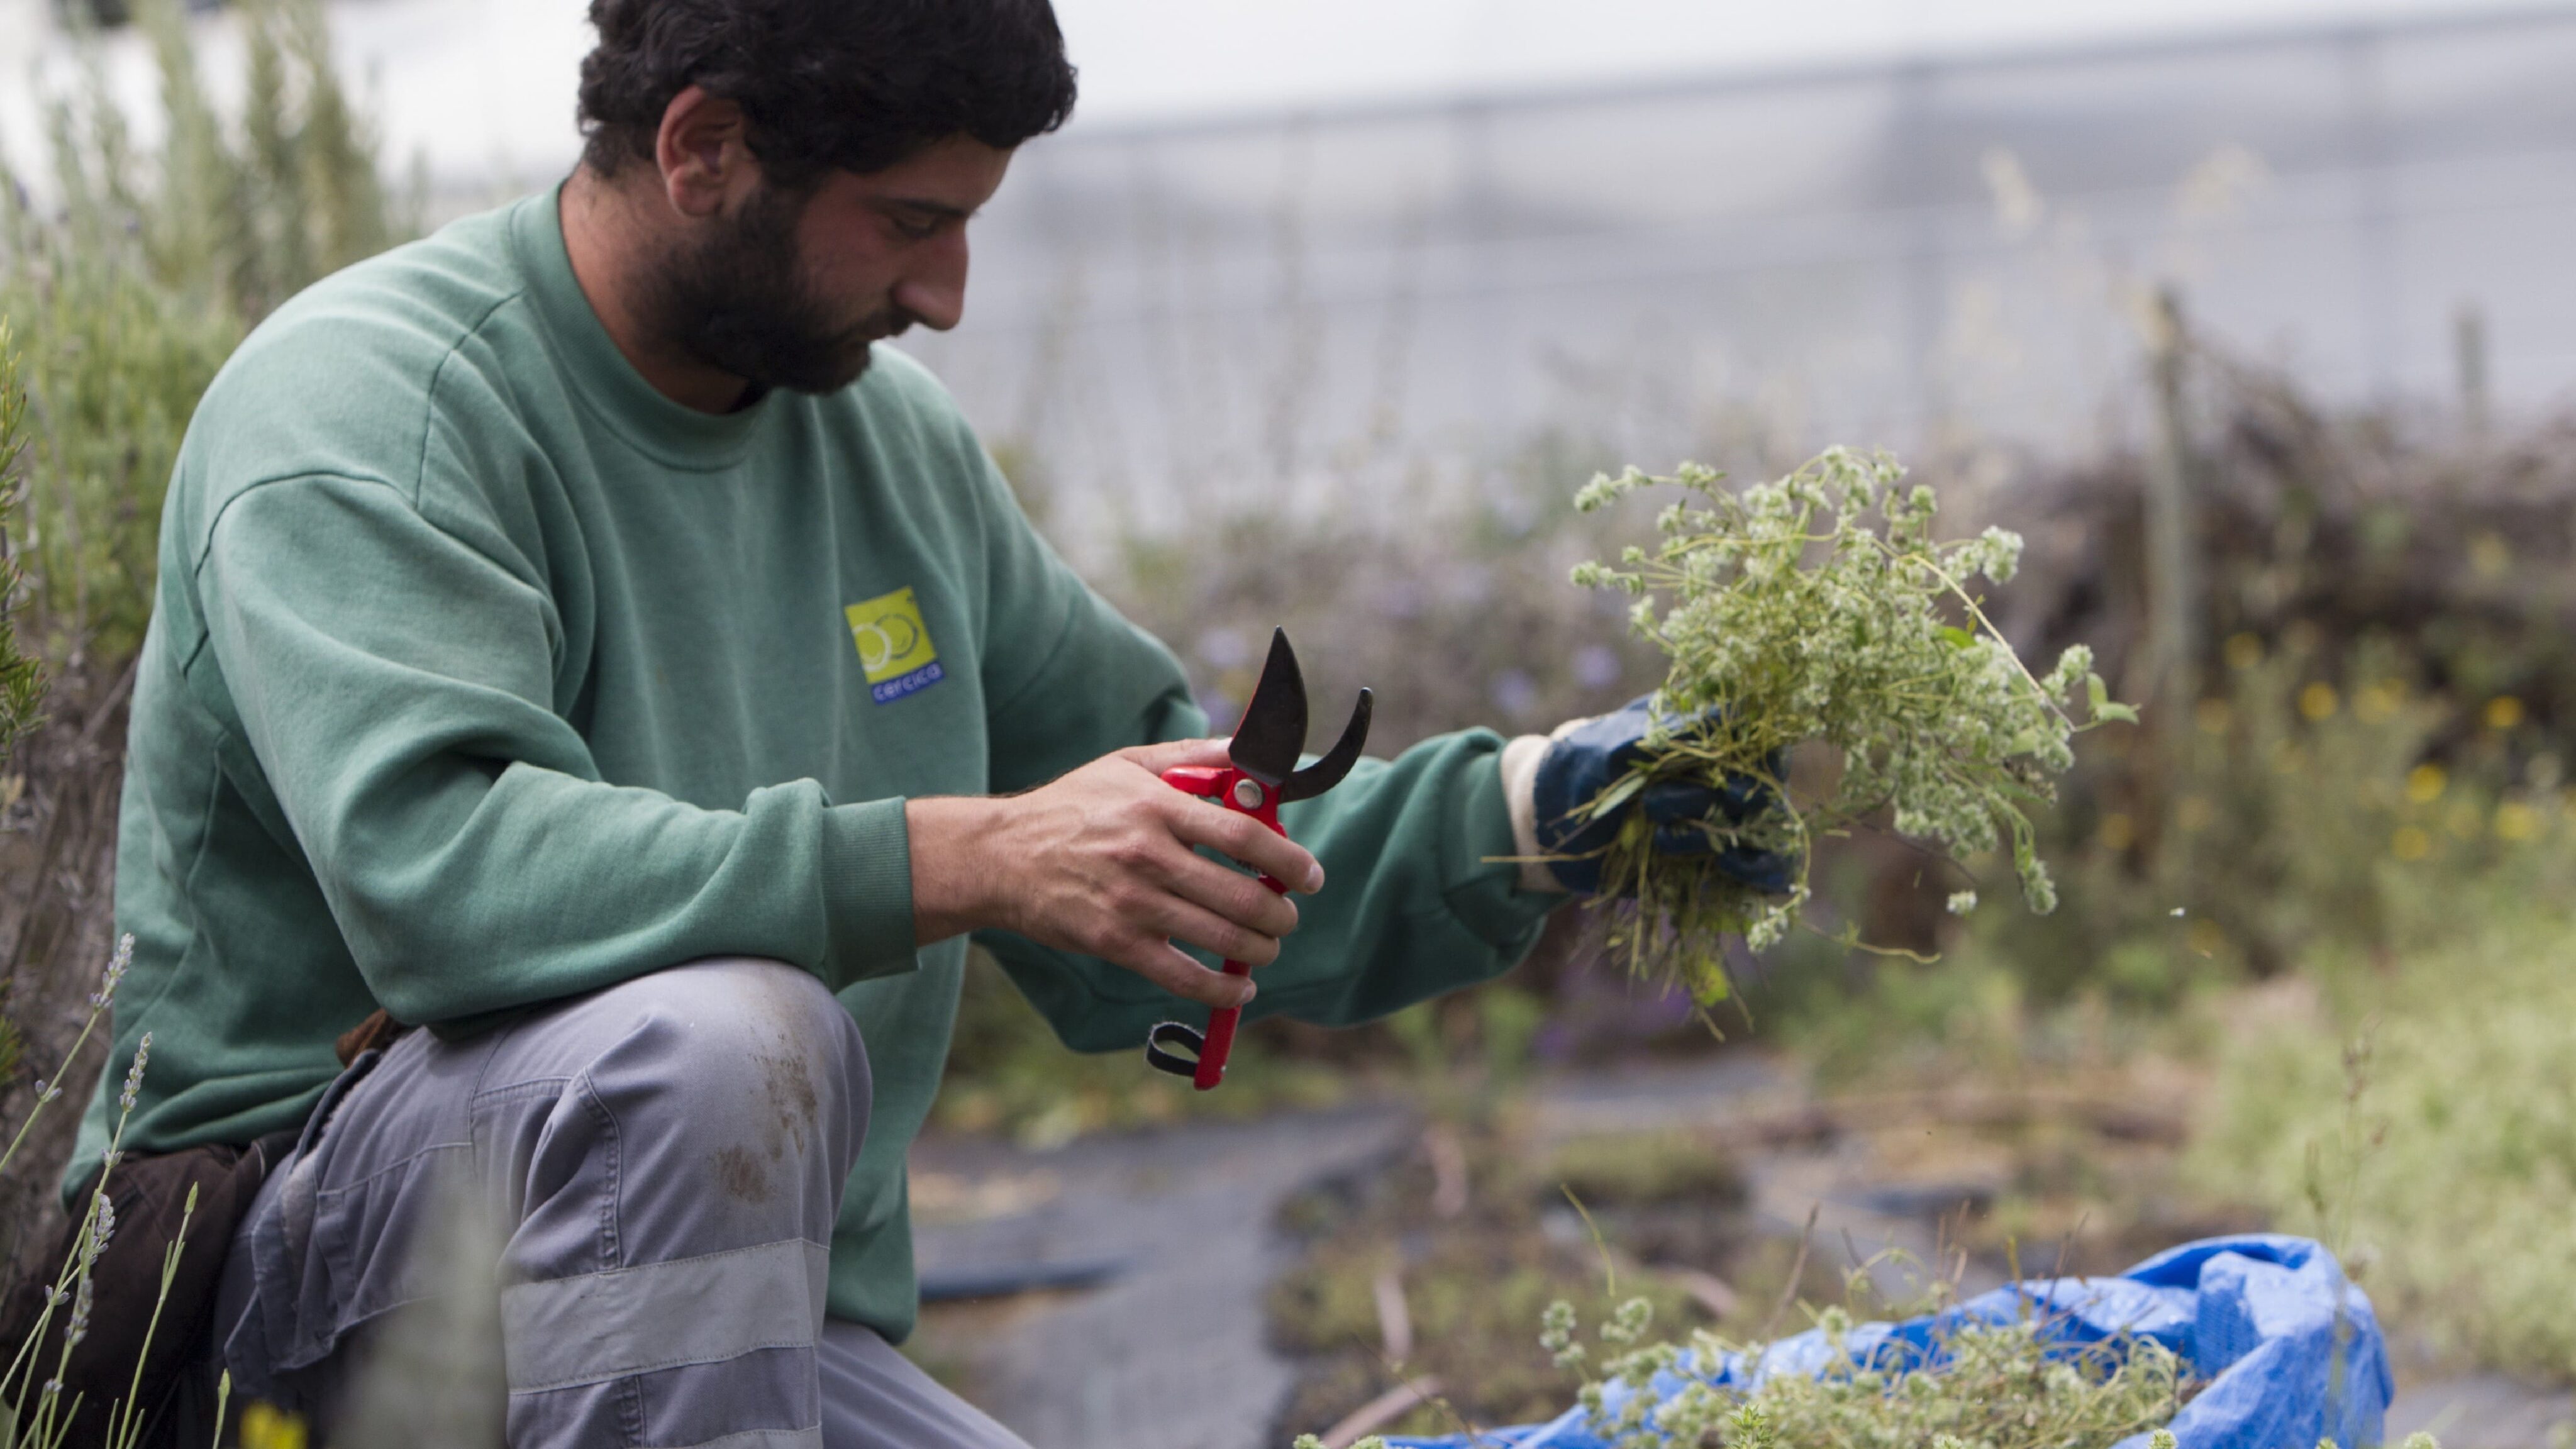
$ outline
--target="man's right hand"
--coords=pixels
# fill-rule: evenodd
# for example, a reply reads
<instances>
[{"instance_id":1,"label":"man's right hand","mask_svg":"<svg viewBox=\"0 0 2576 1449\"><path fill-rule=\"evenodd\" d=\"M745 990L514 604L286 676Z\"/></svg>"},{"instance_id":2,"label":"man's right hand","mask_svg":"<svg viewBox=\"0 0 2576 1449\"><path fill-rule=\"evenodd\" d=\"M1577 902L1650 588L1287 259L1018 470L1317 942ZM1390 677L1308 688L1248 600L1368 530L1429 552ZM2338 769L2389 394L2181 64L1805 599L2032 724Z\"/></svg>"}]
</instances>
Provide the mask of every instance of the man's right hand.
<instances>
[{"instance_id":1,"label":"man's right hand","mask_svg":"<svg viewBox=\"0 0 2576 1449\"><path fill-rule=\"evenodd\" d=\"M1323 869L1310 853L1252 818L1175 790L1159 777L1176 766L1225 766L1226 740L1194 740L1120 750L1025 794L1002 797L935 797L906 801L917 943L925 944L981 928L1006 929L1048 947L1107 959L1183 997L1215 1007L1240 1006L1253 997L1252 982L1206 968L1176 947L1181 942L1259 967L1272 961L1299 917L1295 905L1255 879L1195 853L1203 845L1311 895L1323 887Z\"/></svg>"}]
</instances>

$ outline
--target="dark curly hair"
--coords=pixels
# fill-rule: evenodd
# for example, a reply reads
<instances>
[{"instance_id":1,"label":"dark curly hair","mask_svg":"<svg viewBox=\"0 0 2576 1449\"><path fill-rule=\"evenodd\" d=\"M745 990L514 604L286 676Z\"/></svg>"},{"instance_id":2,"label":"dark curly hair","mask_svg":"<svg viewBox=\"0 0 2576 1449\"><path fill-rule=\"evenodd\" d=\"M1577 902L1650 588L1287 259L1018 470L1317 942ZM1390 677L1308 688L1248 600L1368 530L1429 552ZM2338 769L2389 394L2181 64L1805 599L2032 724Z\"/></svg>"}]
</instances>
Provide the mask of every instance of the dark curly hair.
<instances>
[{"instance_id":1,"label":"dark curly hair","mask_svg":"<svg viewBox=\"0 0 2576 1449\"><path fill-rule=\"evenodd\" d=\"M1075 80L1049 0L592 0L589 13L600 40L582 66L578 103L587 165L604 176L651 155L670 100L692 83L742 106L749 121L748 145L773 183L799 188L831 168L868 173L896 164L923 147L960 133L1006 150L1063 124L1075 103Z\"/></svg>"}]
</instances>

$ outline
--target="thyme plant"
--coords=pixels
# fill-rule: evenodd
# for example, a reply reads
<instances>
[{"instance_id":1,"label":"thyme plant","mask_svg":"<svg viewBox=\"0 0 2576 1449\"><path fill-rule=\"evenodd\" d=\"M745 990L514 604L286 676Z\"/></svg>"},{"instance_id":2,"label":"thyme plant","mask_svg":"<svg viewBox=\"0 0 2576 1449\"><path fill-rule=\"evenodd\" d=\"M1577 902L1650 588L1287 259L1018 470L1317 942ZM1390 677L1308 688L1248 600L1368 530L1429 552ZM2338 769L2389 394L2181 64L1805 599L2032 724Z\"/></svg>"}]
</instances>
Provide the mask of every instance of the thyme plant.
<instances>
[{"instance_id":1,"label":"thyme plant","mask_svg":"<svg viewBox=\"0 0 2576 1449\"><path fill-rule=\"evenodd\" d=\"M1700 1330L1687 1343L1647 1342L1653 1314L1646 1300L1636 1298L1597 1327L1607 1355L1596 1377L1572 1306L1559 1301L1546 1312L1539 1342L1561 1368L1584 1376L1580 1397L1590 1437L1619 1449L2106 1449L2144 1432L2152 1449L2177 1449L2177 1438L2165 1427L2202 1386L2179 1356L2149 1338L2121 1337L2084 1344L2052 1342L2044 1315L2003 1323L1965 1323L1940 1338L1929 1361L1898 1367L1843 1345L1856 1324L1847 1309L1827 1308L1816 1315L1838 1355L1813 1375L1780 1372L1750 1390L1724 1389L1691 1378L1694 1369L1730 1354L1759 1352ZM2432 1435L2418 1432L2405 1439L2403 1449L2440 1449ZM1322 1449L1323 1440L1306 1434L1295 1449ZM1371 1449L1384 1441L1363 1438L1351 1449Z\"/></svg>"},{"instance_id":2,"label":"thyme plant","mask_svg":"<svg viewBox=\"0 0 2576 1449\"><path fill-rule=\"evenodd\" d=\"M2006 583L2019 563L2021 538L1997 527L1962 541L1935 538L1936 496L1888 456L1835 448L1780 479L1733 491L1714 470L1687 463L1667 478L1636 470L1597 477L1576 496L1577 509L1594 512L1651 486L1678 487L1690 495L1660 513L1658 545L1629 547L1615 566L1590 561L1574 570L1575 583L1633 595L1631 625L1672 659L1638 765L1583 806L1585 820L1620 819L1602 871L1638 908L1611 930L1636 967L1671 971L1704 1006L1727 995L1722 939L1739 934L1758 951L1784 938L1808 900L1807 868L1814 842L1889 812L1895 830L1955 859L2008 845L2022 896L2036 913L2053 909L2056 896L2026 808L2053 799L2055 778L2072 764L2071 735L2135 713L2111 699L2086 647L2069 647L2044 676L2030 672L1984 610L1980 582ZM1766 896L1722 873L1710 859L1655 852L1639 793L1661 779L1698 781L1718 790L1744 777L1759 782L1774 804L1741 824L1703 823L1715 849L1749 845L1793 860L1790 889ZM1784 763L1793 747L1827 745L1841 762L1840 779L1818 798L1795 795ZM1956 914L1975 908L1976 892L1958 891L1949 903Z\"/></svg>"},{"instance_id":3,"label":"thyme plant","mask_svg":"<svg viewBox=\"0 0 2576 1449\"><path fill-rule=\"evenodd\" d=\"M1817 1318L1840 1356L1817 1375L1776 1374L1748 1393L1691 1381L1667 1397L1646 1391L1655 1378L1741 1349L1702 1331L1686 1344L1643 1342L1652 1319L1645 1301L1636 1299L1599 1327L1600 1338L1617 1353L1581 1391L1595 1434L1622 1449L1772 1449L1859 1449L1886 1444L1954 1449L2070 1449L2074 1446L2107 1446L2135 1433L2159 1430L2182 1406L2196 1386L2180 1357L2148 1339L2112 1340L2076 1347L2049 1343L2043 1319L1963 1325L1941 1340L1937 1361L1904 1372L1842 1347L1854 1321L1843 1308L1825 1308ZM1540 1340L1565 1368L1580 1369L1587 1358L1569 1305L1551 1308ZM1606 1389L1614 1382L1631 1389L1612 1409Z\"/></svg>"}]
</instances>

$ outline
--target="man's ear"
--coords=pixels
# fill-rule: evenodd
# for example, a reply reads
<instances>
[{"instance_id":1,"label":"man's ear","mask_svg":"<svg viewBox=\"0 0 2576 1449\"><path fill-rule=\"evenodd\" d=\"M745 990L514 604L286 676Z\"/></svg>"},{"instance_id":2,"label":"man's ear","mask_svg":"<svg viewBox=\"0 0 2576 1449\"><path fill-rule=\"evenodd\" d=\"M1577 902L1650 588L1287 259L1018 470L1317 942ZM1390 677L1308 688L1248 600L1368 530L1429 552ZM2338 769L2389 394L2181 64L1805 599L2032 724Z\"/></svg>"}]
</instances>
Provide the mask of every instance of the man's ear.
<instances>
[{"instance_id":1,"label":"man's ear","mask_svg":"<svg viewBox=\"0 0 2576 1449\"><path fill-rule=\"evenodd\" d=\"M747 145L747 117L737 102L713 95L693 84L676 95L667 106L656 139L656 159L669 202L684 216L703 218L722 213L732 197L758 186L758 166Z\"/></svg>"}]
</instances>

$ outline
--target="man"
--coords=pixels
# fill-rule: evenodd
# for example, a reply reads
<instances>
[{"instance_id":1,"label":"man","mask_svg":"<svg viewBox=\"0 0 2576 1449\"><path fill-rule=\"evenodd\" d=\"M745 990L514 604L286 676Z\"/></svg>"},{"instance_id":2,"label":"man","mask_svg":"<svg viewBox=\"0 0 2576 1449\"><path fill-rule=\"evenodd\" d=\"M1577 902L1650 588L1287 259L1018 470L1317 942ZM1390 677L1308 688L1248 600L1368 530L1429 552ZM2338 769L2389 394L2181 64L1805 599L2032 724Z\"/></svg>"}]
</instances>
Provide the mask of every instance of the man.
<instances>
[{"instance_id":1,"label":"man","mask_svg":"<svg viewBox=\"0 0 2576 1449\"><path fill-rule=\"evenodd\" d=\"M166 504L158 605L136 683L116 911L137 947L116 1020L120 1060L148 1030L157 1044L124 1145L148 1153L303 1129L235 1236L213 1333L238 1388L327 1418L372 1325L436 1288L442 1267L404 1251L459 1190L502 1225L509 1440L516 1446L1006 1446L1016 1441L893 1353L916 1316L903 1161L941 1075L968 937L984 941L1074 1048L1130 1047L1181 1001L1349 1023L1511 968L1565 895L1533 855L1540 775L1561 795L1639 728L1632 716L1583 750L1472 732L1430 740L1285 813L1295 844L1160 784L1160 770L1223 760L1172 656L1098 600L1038 539L951 401L884 339L961 318L968 221L1002 181L1015 146L1065 119L1075 86L1047 0L593 0L600 42L582 70L585 158L565 185L340 274L279 309L226 366L195 417ZM414 1029L342 1074L333 1039L375 1010ZM109 1087L93 1105L74 1179L94 1168L116 1114ZM1261 965L1260 988L1209 970L1182 947ZM1302 902L1275 896L1201 847L1288 881Z\"/></svg>"}]
</instances>

